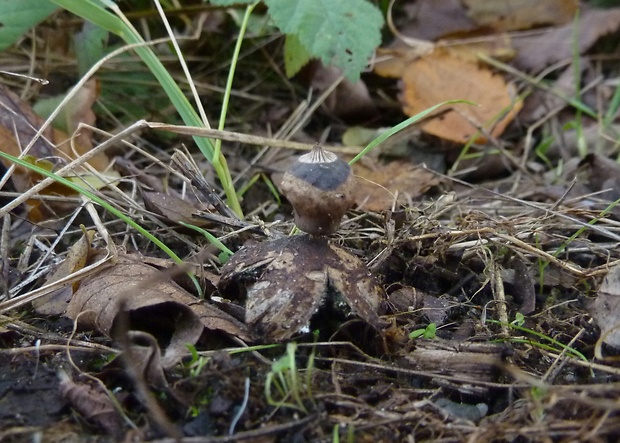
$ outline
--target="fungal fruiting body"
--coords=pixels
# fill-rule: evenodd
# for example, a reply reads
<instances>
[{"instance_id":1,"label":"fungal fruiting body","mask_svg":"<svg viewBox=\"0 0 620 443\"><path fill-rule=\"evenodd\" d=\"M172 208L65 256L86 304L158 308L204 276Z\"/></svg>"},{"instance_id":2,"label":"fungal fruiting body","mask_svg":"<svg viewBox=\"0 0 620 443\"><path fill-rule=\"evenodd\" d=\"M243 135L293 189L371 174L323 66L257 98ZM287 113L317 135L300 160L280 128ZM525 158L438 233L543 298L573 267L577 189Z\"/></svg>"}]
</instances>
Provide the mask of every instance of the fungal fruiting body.
<instances>
[{"instance_id":1,"label":"fungal fruiting body","mask_svg":"<svg viewBox=\"0 0 620 443\"><path fill-rule=\"evenodd\" d=\"M281 185L281 189L293 207L295 222L300 230L315 236L328 235L337 231L345 212L355 204L354 194L355 178L349 165L334 154L323 149L320 144L316 144L311 152L301 156L285 173Z\"/></svg>"}]
</instances>

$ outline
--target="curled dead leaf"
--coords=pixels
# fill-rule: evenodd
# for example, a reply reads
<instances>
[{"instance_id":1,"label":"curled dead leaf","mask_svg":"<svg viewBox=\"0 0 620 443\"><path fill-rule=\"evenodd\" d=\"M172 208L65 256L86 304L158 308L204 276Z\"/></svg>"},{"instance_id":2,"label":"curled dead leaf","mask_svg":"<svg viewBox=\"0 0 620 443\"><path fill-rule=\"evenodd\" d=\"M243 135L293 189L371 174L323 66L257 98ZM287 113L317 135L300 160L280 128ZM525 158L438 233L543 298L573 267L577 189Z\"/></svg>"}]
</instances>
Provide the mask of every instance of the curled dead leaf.
<instances>
[{"instance_id":1,"label":"curled dead leaf","mask_svg":"<svg viewBox=\"0 0 620 443\"><path fill-rule=\"evenodd\" d=\"M73 381L66 373L62 372L60 376L61 380L59 387L60 395L67 400L76 411L92 423L98 426L117 440L121 440L123 435L123 420L109 396L98 386L93 386L83 383Z\"/></svg>"},{"instance_id":2,"label":"curled dead leaf","mask_svg":"<svg viewBox=\"0 0 620 443\"><path fill-rule=\"evenodd\" d=\"M127 312L129 323L125 329L145 331L156 337L160 345L164 349L163 362L164 367L172 366L188 353L186 343L196 343L206 329L212 331L220 331L246 340L250 338L243 324L217 308L195 297L170 280L158 270L141 262L137 256L119 256L117 264L83 280L68 306L66 314L71 319L79 318L80 325L86 328L93 328L113 338L119 327L123 310Z\"/></svg>"},{"instance_id":3,"label":"curled dead leaf","mask_svg":"<svg viewBox=\"0 0 620 443\"><path fill-rule=\"evenodd\" d=\"M162 362L161 350L157 341L151 334L143 331L129 331L126 343L126 349L124 349L126 359L125 361L129 360L134 367L135 375L140 377L147 381L150 385L159 389L163 389L168 387L168 382L165 376L164 369Z\"/></svg>"}]
</instances>

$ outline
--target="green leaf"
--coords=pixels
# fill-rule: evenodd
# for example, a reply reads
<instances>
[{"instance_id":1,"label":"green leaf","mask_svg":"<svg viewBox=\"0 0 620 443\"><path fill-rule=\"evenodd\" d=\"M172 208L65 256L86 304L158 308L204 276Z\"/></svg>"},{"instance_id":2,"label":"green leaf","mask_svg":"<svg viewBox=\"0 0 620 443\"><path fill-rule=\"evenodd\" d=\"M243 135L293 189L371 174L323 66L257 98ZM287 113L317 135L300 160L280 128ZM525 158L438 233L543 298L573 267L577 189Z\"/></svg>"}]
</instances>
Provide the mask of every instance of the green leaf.
<instances>
[{"instance_id":1,"label":"green leaf","mask_svg":"<svg viewBox=\"0 0 620 443\"><path fill-rule=\"evenodd\" d=\"M367 64L375 49L381 42L381 28L383 24L383 17L380 11L372 4L365 0L264 0L276 25L283 33L296 35L300 43L308 53L321 59L324 63L342 68L346 77L353 81L357 80Z\"/></svg>"},{"instance_id":2,"label":"green leaf","mask_svg":"<svg viewBox=\"0 0 620 443\"><path fill-rule=\"evenodd\" d=\"M285 74L290 78L297 74L301 68L309 62L312 57L301 43L295 34L286 35L284 50Z\"/></svg>"},{"instance_id":3,"label":"green leaf","mask_svg":"<svg viewBox=\"0 0 620 443\"><path fill-rule=\"evenodd\" d=\"M0 0L0 51L6 49L18 40L23 34L36 25L57 9L57 6L50 3L39 0Z\"/></svg>"},{"instance_id":4,"label":"green leaf","mask_svg":"<svg viewBox=\"0 0 620 443\"><path fill-rule=\"evenodd\" d=\"M436 323L430 323L426 328L424 334L423 333L424 338L428 339L432 339L436 337Z\"/></svg>"},{"instance_id":5,"label":"green leaf","mask_svg":"<svg viewBox=\"0 0 620 443\"><path fill-rule=\"evenodd\" d=\"M431 323L425 328L417 329L409 333L409 338L414 339L422 337L426 339L432 339L436 338L436 323Z\"/></svg>"},{"instance_id":6,"label":"green leaf","mask_svg":"<svg viewBox=\"0 0 620 443\"><path fill-rule=\"evenodd\" d=\"M78 64L78 71L80 76L84 75L89 69L105 56L108 51L106 49L109 33L108 31L88 21L84 23L82 31L76 33L73 40Z\"/></svg>"},{"instance_id":7,"label":"green leaf","mask_svg":"<svg viewBox=\"0 0 620 443\"><path fill-rule=\"evenodd\" d=\"M413 116L385 131L371 142L358 154L348 163L352 165L375 148L385 140L409 126L419 121L439 108L445 105L451 104L462 103L473 105L476 104L465 100L451 100L453 101L448 101L437 104Z\"/></svg>"},{"instance_id":8,"label":"green leaf","mask_svg":"<svg viewBox=\"0 0 620 443\"><path fill-rule=\"evenodd\" d=\"M515 320L511 323L513 324L521 327L523 326L525 322L525 318L523 314L519 312L517 312L515 316Z\"/></svg>"},{"instance_id":9,"label":"green leaf","mask_svg":"<svg viewBox=\"0 0 620 443\"><path fill-rule=\"evenodd\" d=\"M411 339L415 339L420 337L424 335L425 331L426 331L425 328L419 328L421 329L417 329L409 333L409 338Z\"/></svg>"}]
</instances>

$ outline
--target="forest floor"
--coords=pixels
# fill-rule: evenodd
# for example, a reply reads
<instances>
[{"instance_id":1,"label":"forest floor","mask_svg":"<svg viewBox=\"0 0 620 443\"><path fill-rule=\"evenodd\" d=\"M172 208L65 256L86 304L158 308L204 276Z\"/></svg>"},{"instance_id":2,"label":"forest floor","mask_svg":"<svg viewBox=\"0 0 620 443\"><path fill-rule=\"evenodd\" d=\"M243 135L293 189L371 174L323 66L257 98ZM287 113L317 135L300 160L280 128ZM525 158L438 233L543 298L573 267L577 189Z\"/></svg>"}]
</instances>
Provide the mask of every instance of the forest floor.
<instances>
[{"instance_id":1,"label":"forest floor","mask_svg":"<svg viewBox=\"0 0 620 443\"><path fill-rule=\"evenodd\" d=\"M314 60L291 80L283 74L283 37L274 29L259 31L260 7L243 43L229 105L222 99L242 9L202 8L169 12L175 30L194 39L180 40L193 82L211 117L227 106L226 130L208 132L218 140L240 202L240 212L228 207L218 172L205 158L161 89L131 50L107 61L80 90L65 114L74 146L48 131L30 152L29 162L43 169L36 171L3 160L4 178L0 183L0 441L307 442L608 442L620 440L620 302L620 128L620 8L598 9L589 4L550 25L526 22L509 29L498 12L490 24L465 27L462 2L397 2L394 25L409 37L409 48L386 29L377 64L356 83ZM60 10L0 55L2 70L31 77L5 76L0 79L0 150L8 154L29 144L52 102L80 79L75 36L88 31L82 20ZM293 209L279 187L286 169L317 142L347 162L374 138L430 105L463 98L479 105L447 104L431 117L394 135L353 165L356 203L330 237L311 237L294 229ZM33 190L46 174L90 153L89 169L70 168L90 193L77 193L64 182ZM152 39L166 36L156 11L125 1L127 16ZM177 83L191 97L188 82L167 44L153 47ZM489 42L475 62L453 48ZM421 40L435 46L431 53L419 54ZM123 46L110 36L108 50ZM452 16L441 8L459 3ZM31 79L47 78L48 86Z\"/></svg>"}]
</instances>

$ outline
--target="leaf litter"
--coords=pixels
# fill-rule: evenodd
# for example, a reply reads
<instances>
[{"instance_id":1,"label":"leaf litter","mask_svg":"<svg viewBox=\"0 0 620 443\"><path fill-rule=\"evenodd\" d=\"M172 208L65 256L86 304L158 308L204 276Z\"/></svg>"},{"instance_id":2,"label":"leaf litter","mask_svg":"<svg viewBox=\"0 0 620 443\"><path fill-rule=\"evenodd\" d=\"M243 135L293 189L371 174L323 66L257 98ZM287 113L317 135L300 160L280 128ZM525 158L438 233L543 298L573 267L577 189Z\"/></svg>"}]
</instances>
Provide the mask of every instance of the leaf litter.
<instances>
[{"instance_id":1,"label":"leaf litter","mask_svg":"<svg viewBox=\"0 0 620 443\"><path fill-rule=\"evenodd\" d=\"M400 112L418 104L411 86L429 72L430 86L415 86L416 94L457 91L431 100L467 98L458 74L491 90L490 103L500 105L487 115L460 105L433 117L407 133L400 146L384 147L354 168L359 182L381 190L378 196L360 184L356 205L330 239L288 235L292 227L291 207L273 197L283 167L260 157L257 150L239 142L226 142L223 148L244 195L244 221L225 209L209 167L198 155L193 157L206 175L205 187L170 160L173 145L191 143L185 135L143 131L129 144L118 140L117 155L123 182L97 191L169 244L186 264L172 267L159 250L123 223L102 211L81 213L76 199L67 200L69 211L48 211L36 216L66 226L51 232L32 218L27 207L4 212L2 276L8 281L0 308L0 372L7 385L0 402L31 407L3 413L0 437L18 441L36 432L53 442L52 437L93 435L99 442L106 438L172 441L171 438L333 441L333 430L361 441L615 441L618 437L617 267L619 262L617 140L604 140L611 126L588 136L588 155L577 159L586 124L601 130L602 121L582 119L584 126L576 128L574 107L558 98L528 108L531 88L540 85L527 76L571 55L566 37L557 51L543 50L528 67L518 64L534 52L514 43L520 32L553 33L556 25L572 32L573 1L552 3L568 11L548 18L526 1L510 3L528 13L508 16L495 2L405 2L396 25L403 32L437 46L432 54L403 56L401 85L369 73L364 74L360 98L376 102L359 114L333 107L350 91L316 111L326 95L309 105L273 80L253 84L252 93L280 101L279 106L299 109L283 126L303 128L289 133L309 149L320 138L334 146L351 123L390 127L404 118ZM580 97L594 109L608 111L617 59L597 56L592 46L618 29L613 11L582 10L582 27L589 20L606 26L590 26L580 35L579 53L592 63L581 66L583 78L595 73L608 76ZM2 132L8 149L28 145L42 121L31 118L29 105L9 92ZM501 70L470 58L461 59L443 41L461 42L480 35L510 44L501 46L504 64L527 73ZM253 106L231 104L239 118L230 123L236 133L269 133L261 126L268 112L244 91L239 98ZM242 59L238 82L252 80L258 62L273 66L272 43L261 41L263 59ZM201 217L204 227L234 252L230 258L181 223ZM284 401L269 400L265 392L267 375L276 376ZM121 252L110 254L103 267L88 269L111 240ZM577 79L559 84L560 70L548 77L569 97ZM2 199L16 198L10 191L27 190L12 175ZM60 156L53 136L38 160ZM450 20L416 20L417 12L435 18L450 5ZM74 411L43 408L56 402L59 393ZM35 292L45 286L63 285L62 292ZM67 192L57 188L43 197L51 201ZM199 292L188 272L203 276ZM297 342L292 359L283 344ZM35 409L31 394L41 395L40 409ZM105 119L98 123L112 132L117 128ZM421 329L434 332L424 338L411 333ZM431 69L442 69L457 77L443 77ZM190 30L196 22L178 20ZM443 119L451 123L429 131ZM547 99L552 89L539 89Z\"/></svg>"}]
</instances>

